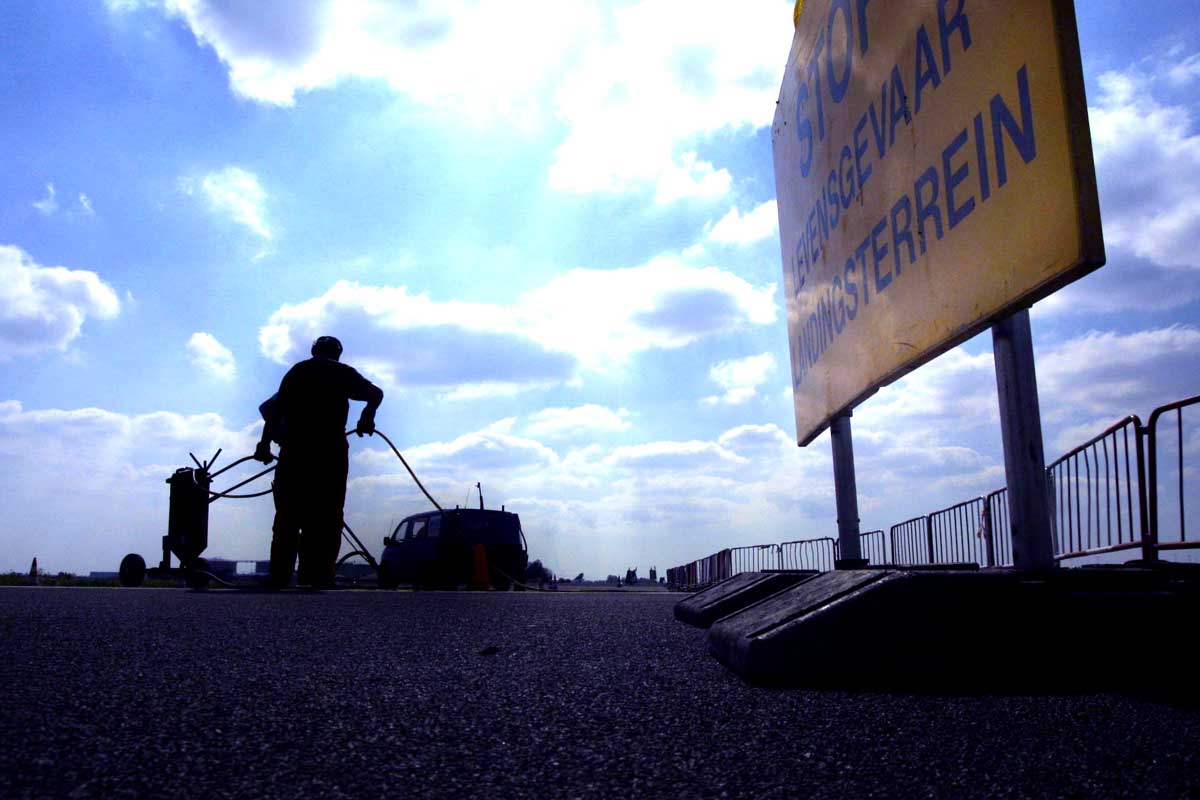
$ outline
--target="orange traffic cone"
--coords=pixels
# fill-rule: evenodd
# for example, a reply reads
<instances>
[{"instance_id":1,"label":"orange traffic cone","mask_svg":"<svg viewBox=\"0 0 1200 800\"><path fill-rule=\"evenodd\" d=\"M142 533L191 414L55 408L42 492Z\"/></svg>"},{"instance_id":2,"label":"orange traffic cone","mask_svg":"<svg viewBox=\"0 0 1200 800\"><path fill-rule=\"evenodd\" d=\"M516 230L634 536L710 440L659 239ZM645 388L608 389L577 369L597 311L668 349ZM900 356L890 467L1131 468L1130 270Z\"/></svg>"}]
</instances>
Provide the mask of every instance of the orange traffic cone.
<instances>
[{"instance_id":1,"label":"orange traffic cone","mask_svg":"<svg viewBox=\"0 0 1200 800\"><path fill-rule=\"evenodd\" d=\"M476 590L490 590L492 587L490 583L488 558L484 544L475 544L473 550L473 561L471 577L469 588Z\"/></svg>"}]
</instances>

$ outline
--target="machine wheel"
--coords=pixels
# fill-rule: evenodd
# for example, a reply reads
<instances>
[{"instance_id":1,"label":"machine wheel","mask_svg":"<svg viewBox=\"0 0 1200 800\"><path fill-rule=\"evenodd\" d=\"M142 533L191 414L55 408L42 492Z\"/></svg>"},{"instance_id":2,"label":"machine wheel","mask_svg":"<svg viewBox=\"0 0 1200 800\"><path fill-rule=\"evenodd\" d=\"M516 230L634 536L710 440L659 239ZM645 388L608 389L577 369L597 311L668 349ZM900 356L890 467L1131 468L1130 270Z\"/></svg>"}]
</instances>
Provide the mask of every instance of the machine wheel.
<instances>
[{"instance_id":1,"label":"machine wheel","mask_svg":"<svg viewBox=\"0 0 1200 800\"><path fill-rule=\"evenodd\" d=\"M210 566L206 559L201 558L194 561L186 573L185 580L186 586L191 589L206 589L211 581L207 574L202 574L209 571Z\"/></svg>"},{"instance_id":2,"label":"machine wheel","mask_svg":"<svg viewBox=\"0 0 1200 800\"><path fill-rule=\"evenodd\" d=\"M119 584L123 587L137 587L143 584L146 572L146 563L143 557L137 554L132 553L127 555L122 559L119 569Z\"/></svg>"}]
</instances>

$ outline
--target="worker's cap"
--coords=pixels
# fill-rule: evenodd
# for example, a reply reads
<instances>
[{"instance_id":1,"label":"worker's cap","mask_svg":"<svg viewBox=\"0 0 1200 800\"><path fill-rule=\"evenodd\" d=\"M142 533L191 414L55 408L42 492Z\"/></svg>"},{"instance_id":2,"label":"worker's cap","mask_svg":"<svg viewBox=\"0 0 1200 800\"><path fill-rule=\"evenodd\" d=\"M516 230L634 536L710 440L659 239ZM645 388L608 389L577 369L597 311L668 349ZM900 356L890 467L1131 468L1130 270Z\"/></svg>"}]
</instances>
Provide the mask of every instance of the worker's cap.
<instances>
[{"instance_id":1,"label":"worker's cap","mask_svg":"<svg viewBox=\"0 0 1200 800\"><path fill-rule=\"evenodd\" d=\"M335 337L331 336L321 336L314 341L311 347L311 355L315 357L328 358L335 360L339 359L343 351L342 343Z\"/></svg>"}]
</instances>

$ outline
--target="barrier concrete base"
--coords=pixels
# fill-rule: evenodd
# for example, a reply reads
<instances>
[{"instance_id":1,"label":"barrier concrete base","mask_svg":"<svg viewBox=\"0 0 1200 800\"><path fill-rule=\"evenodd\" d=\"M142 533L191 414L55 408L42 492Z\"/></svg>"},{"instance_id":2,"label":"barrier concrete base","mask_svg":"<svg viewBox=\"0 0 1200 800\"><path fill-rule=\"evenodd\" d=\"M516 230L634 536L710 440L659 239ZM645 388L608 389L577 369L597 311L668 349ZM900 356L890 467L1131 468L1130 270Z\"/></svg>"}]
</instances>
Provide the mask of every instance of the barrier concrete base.
<instances>
[{"instance_id":1,"label":"barrier concrete base","mask_svg":"<svg viewBox=\"0 0 1200 800\"><path fill-rule=\"evenodd\" d=\"M1200 573L1165 568L1117 567L1064 569L1034 574L1012 570L944 571L894 568L823 573L714 622L708 633L708 648L715 657L749 682L766 685L910 688L963 691L1002 691L1081 688L1118 685L1149 690L1174 676L1191 681L1187 654L1200 609Z\"/></svg>"},{"instance_id":2,"label":"barrier concrete base","mask_svg":"<svg viewBox=\"0 0 1200 800\"><path fill-rule=\"evenodd\" d=\"M742 573L692 595L676 604L674 612L676 620L701 628L707 628L720 618L739 611L777 592L818 576L818 571L800 570L768 571Z\"/></svg>"}]
</instances>

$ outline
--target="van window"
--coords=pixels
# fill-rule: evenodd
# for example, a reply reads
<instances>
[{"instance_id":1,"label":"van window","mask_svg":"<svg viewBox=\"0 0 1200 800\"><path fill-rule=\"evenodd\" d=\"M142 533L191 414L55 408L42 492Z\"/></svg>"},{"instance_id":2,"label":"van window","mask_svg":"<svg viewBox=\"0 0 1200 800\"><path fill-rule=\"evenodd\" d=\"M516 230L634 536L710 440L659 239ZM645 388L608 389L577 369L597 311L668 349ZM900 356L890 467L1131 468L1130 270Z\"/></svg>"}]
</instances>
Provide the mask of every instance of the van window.
<instances>
[{"instance_id":1,"label":"van window","mask_svg":"<svg viewBox=\"0 0 1200 800\"><path fill-rule=\"evenodd\" d=\"M429 519L426 531L427 538L436 538L440 535L441 521L441 516L434 516Z\"/></svg>"},{"instance_id":2,"label":"van window","mask_svg":"<svg viewBox=\"0 0 1200 800\"><path fill-rule=\"evenodd\" d=\"M426 537L426 527L427 519L423 518L412 521L412 538L417 539Z\"/></svg>"}]
</instances>

